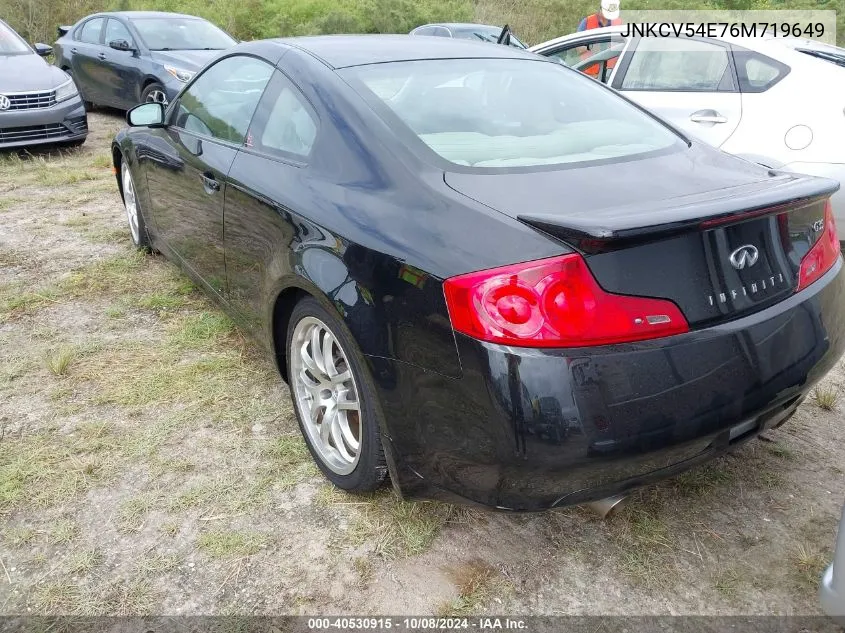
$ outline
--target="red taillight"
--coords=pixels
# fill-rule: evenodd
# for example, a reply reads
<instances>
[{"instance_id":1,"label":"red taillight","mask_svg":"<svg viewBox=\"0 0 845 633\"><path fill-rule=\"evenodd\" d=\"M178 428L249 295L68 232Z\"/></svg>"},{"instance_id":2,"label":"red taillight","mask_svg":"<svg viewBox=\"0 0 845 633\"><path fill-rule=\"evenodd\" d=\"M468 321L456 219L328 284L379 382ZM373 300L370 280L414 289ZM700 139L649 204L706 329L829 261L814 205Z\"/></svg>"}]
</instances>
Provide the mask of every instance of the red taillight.
<instances>
[{"instance_id":1,"label":"red taillight","mask_svg":"<svg viewBox=\"0 0 845 633\"><path fill-rule=\"evenodd\" d=\"M471 273L447 279L444 284L446 300L453 328L471 337L500 344L527 347L582 347L634 341L668 336L688 331L688 325L678 306L667 300L619 295L606 292L598 285L580 254L572 254L563 256Z\"/></svg>"},{"instance_id":2,"label":"red taillight","mask_svg":"<svg viewBox=\"0 0 845 633\"><path fill-rule=\"evenodd\" d=\"M817 280L834 265L840 253L840 245L833 216L831 201L828 200L825 205L824 214L824 228L822 234L814 245L801 260L798 284L798 290L804 289Z\"/></svg>"}]
</instances>

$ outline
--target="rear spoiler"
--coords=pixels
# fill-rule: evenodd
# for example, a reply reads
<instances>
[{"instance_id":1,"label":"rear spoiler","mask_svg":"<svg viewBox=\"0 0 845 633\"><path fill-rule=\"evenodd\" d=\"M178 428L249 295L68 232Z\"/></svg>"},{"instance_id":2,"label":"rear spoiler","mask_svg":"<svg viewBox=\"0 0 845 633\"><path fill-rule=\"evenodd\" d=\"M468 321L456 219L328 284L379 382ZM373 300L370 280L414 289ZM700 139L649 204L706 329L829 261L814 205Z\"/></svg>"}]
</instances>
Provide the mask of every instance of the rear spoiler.
<instances>
[{"instance_id":1,"label":"rear spoiler","mask_svg":"<svg viewBox=\"0 0 845 633\"><path fill-rule=\"evenodd\" d=\"M720 225L782 212L790 208L801 207L828 198L840 188L838 181L769 170L770 179L753 184L727 188L719 191L674 198L656 203L630 205L571 216L521 214L516 218L523 223L566 242L587 253L605 252L668 238L687 232L705 230ZM649 225L643 225L643 218L648 218Z\"/></svg>"},{"instance_id":2,"label":"rear spoiler","mask_svg":"<svg viewBox=\"0 0 845 633\"><path fill-rule=\"evenodd\" d=\"M69 26L66 25L62 26L58 26L57 28L58 38L60 38L68 34L69 31L73 28L72 25Z\"/></svg>"}]
</instances>

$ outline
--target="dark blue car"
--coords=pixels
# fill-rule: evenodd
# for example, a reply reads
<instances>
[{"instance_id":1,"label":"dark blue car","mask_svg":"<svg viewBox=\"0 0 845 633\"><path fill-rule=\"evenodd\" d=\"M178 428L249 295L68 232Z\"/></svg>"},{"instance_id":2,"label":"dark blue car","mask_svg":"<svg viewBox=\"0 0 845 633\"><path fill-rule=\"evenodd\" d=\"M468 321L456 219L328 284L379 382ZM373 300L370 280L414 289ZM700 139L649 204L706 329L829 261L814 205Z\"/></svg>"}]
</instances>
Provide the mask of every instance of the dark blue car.
<instances>
[{"instance_id":1,"label":"dark blue car","mask_svg":"<svg viewBox=\"0 0 845 633\"><path fill-rule=\"evenodd\" d=\"M54 47L56 65L72 75L89 109L95 104L127 110L141 102L159 102L167 104L203 65L219 51L233 46L237 41L208 21L193 16L162 12L113 12L90 15L71 27L59 27L60 37Z\"/></svg>"}]
</instances>

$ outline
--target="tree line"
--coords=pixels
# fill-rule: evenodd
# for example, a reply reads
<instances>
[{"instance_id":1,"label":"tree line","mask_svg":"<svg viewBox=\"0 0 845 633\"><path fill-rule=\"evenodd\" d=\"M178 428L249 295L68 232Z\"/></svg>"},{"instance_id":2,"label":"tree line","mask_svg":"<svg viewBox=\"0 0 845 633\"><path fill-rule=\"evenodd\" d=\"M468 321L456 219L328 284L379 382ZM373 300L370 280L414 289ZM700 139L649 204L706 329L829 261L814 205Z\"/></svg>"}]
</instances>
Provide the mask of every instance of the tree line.
<instances>
[{"instance_id":1,"label":"tree line","mask_svg":"<svg viewBox=\"0 0 845 633\"><path fill-rule=\"evenodd\" d=\"M340 33L405 33L422 23L443 21L462 22L472 21L498 25L509 24L520 39L532 45L573 31L584 16L597 10L600 0L0 0L0 16L29 41L51 43L57 38L56 26L72 24L89 13L111 10L156 10L180 12L201 16L217 24L239 39L245 40L272 37ZM845 0L622 0L623 18L625 9L830 9L838 11L837 38L839 45L845 45Z\"/></svg>"}]
</instances>

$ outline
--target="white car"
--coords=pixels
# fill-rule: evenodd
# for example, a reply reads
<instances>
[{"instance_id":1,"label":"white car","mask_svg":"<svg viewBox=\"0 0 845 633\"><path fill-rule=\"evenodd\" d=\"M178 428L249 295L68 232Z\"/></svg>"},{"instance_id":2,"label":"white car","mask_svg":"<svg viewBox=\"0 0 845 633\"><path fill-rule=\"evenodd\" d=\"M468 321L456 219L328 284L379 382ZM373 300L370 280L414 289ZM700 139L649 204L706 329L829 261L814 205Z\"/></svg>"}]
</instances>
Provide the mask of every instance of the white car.
<instances>
[{"instance_id":1,"label":"white car","mask_svg":"<svg viewBox=\"0 0 845 633\"><path fill-rule=\"evenodd\" d=\"M624 25L576 33L534 46L530 50L592 75L684 131L724 151L773 168L832 178L844 184L832 200L837 225L845 227L845 54L845 49L803 40L777 38L733 39L623 37Z\"/></svg>"},{"instance_id":2,"label":"white car","mask_svg":"<svg viewBox=\"0 0 845 633\"><path fill-rule=\"evenodd\" d=\"M823 610L845 627L845 508L843 508L843 515L839 527L833 562L823 575L820 591L820 598Z\"/></svg>"}]
</instances>

